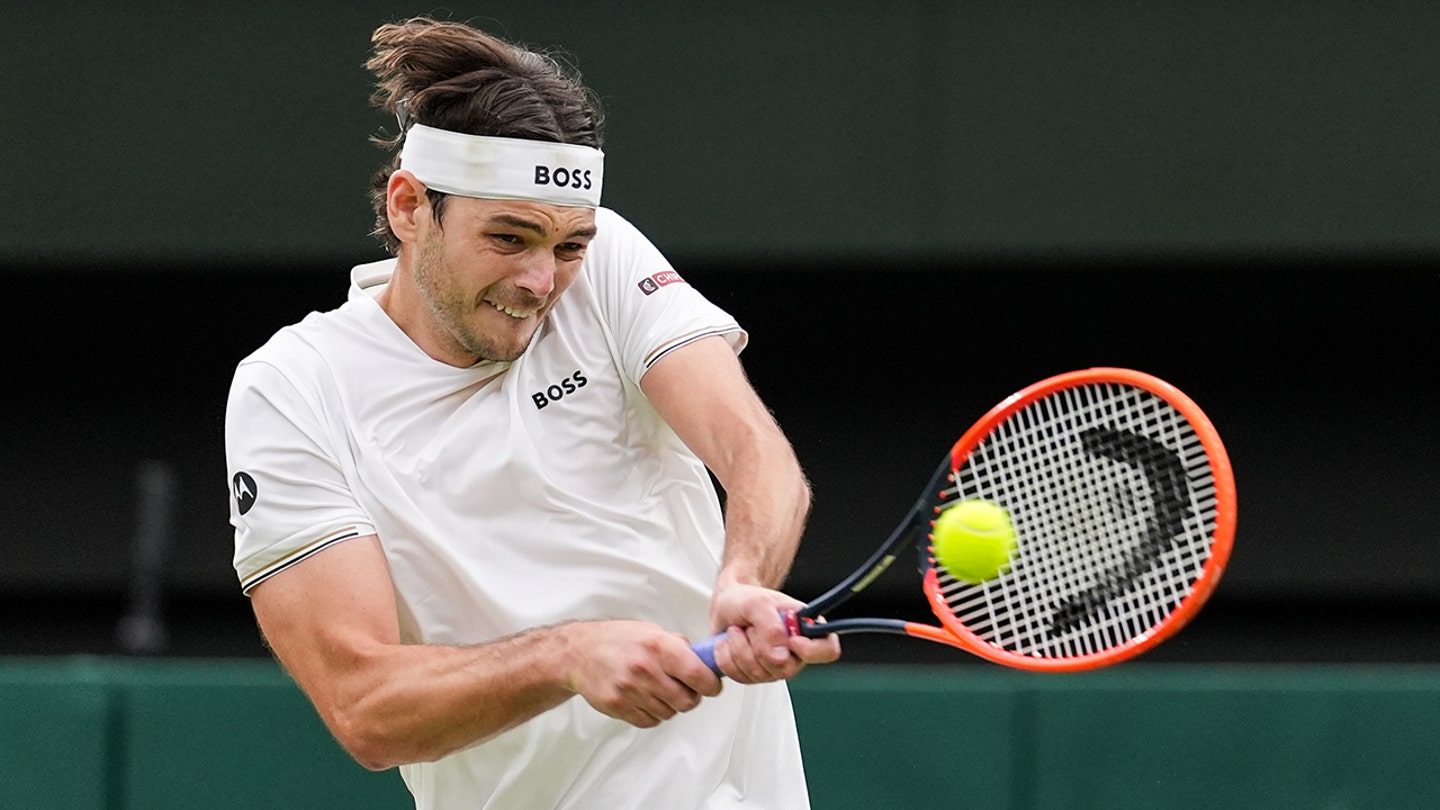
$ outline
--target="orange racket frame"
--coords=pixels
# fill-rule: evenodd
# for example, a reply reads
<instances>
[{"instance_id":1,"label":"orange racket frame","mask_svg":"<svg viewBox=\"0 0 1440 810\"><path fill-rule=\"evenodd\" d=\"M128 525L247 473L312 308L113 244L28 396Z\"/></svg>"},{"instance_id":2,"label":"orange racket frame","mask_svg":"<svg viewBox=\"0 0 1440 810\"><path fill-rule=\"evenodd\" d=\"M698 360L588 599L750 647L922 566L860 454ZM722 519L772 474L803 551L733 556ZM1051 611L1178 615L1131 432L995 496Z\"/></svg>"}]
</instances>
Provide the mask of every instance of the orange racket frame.
<instances>
[{"instance_id":1,"label":"orange racket frame","mask_svg":"<svg viewBox=\"0 0 1440 810\"><path fill-rule=\"evenodd\" d=\"M990 661L1024 669L1061 672L1087 670L1114 664L1145 652L1174 635L1197 615L1217 586L1231 554L1237 517L1235 484L1228 454L1213 424L1196 403L1176 387L1152 375L1124 368L1094 368L1061 374L1033 384L1002 401L978 421L955 444L950 453L952 471L961 469L973 451L997 426L1039 400L1060 391L1086 385L1116 383L1132 386L1157 395L1181 414L1195 434L1208 461L1215 492L1214 528L1209 554L1190 591L1169 614L1149 631L1104 650L1069 658L1041 658L1021 655L989 643L955 618L939 585L940 572L932 557L924 567L923 589L944 629L918 623L907 623L906 634L956 646Z\"/></svg>"},{"instance_id":2,"label":"orange racket frame","mask_svg":"<svg viewBox=\"0 0 1440 810\"><path fill-rule=\"evenodd\" d=\"M998 664L1035 671L1068 672L1106 667L1148 651L1179 631L1198 613L1218 584L1230 556L1236 524L1236 493L1229 458L1215 428L1201 409L1176 387L1151 375L1124 368L1092 368L1049 377L1010 396L986 413L954 444L913 509L869 559L835 587L797 611L781 612L791 632L813 638L835 633L879 632L896 633L953 646ZM1204 516L1187 503L1191 558L1178 576L1186 586L1172 606L1163 605L1164 616L1139 628L1133 621L1118 631L1108 626L1100 648L1059 655L1025 653L987 639L955 614L946 589L990 587L986 584L959 584L936 561L929 543L936 516L950 503L957 502L963 473L981 447L1023 411L1062 395L1076 396L1078 389L1125 392L1149 415L1162 411L1174 434L1182 421L1191 463L1186 468L1189 478L1200 474ZM909 540L918 553L923 590L940 626L883 618L846 618L826 622L819 617L861 591L887 569ZM1112 432L1137 436L1137 441L1178 457L1180 451L1127 426ZM696 651L716 670L713 647L722 634L693 645ZM1123 594L1143 576L1132 570L1115 592ZM1017 555L1026 555L1025 519L1015 521L1020 535ZM1037 596L1024 593L1025 609L1034 614ZM1091 602L1122 601L1114 595L1093 598ZM1022 597L1001 593L999 599L1022 601ZM1142 469L1144 462L1118 458ZM1095 493L1087 490L1082 496L1093 501ZM1096 604L1095 613L1109 608Z\"/></svg>"}]
</instances>

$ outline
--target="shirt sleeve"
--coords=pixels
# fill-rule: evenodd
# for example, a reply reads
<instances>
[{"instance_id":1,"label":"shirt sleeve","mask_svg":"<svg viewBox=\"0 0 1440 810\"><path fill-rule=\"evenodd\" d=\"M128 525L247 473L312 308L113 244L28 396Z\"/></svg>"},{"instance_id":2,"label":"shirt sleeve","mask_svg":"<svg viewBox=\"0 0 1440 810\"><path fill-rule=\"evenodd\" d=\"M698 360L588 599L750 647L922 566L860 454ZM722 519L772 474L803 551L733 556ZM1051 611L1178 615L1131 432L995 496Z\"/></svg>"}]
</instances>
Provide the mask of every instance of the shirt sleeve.
<instances>
[{"instance_id":1,"label":"shirt sleeve","mask_svg":"<svg viewBox=\"0 0 1440 810\"><path fill-rule=\"evenodd\" d=\"M357 503L318 411L278 368L264 361L248 360L238 367L227 403L225 430L227 465L231 483L230 518L235 530L234 566L245 594L263 580L337 543L374 532L373 523Z\"/></svg>"},{"instance_id":2,"label":"shirt sleeve","mask_svg":"<svg viewBox=\"0 0 1440 810\"><path fill-rule=\"evenodd\" d=\"M723 336L738 354L749 338L733 317L684 281L655 246L630 223L609 209L597 209L598 235L587 254L586 272L595 290L604 317L614 335L624 370L636 383L653 364L670 351L707 336Z\"/></svg>"}]
</instances>

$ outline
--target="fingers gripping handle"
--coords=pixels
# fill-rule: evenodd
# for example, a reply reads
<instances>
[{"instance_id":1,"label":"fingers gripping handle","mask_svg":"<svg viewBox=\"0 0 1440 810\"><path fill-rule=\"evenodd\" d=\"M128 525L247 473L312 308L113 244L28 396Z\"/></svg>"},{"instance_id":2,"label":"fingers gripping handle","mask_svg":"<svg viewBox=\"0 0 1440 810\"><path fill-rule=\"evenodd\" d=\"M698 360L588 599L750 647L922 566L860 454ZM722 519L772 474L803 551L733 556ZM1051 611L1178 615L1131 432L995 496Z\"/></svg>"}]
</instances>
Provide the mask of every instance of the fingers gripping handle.
<instances>
[{"instance_id":1,"label":"fingers gripping handle","mask_svg":"<svg viewBox=\"0 0 1440 810\"><path fill-rule=\"evenodd\" d=\"M715 648L718 642L726 638L726 633L722 632L701 641L692 644L692 649L711 670L717 674L722 674L715 657ZM802 635L800 621L795 610L780 610L779 614L785 625L788 635L793 636Z\"/></svg>"}]
</instances>

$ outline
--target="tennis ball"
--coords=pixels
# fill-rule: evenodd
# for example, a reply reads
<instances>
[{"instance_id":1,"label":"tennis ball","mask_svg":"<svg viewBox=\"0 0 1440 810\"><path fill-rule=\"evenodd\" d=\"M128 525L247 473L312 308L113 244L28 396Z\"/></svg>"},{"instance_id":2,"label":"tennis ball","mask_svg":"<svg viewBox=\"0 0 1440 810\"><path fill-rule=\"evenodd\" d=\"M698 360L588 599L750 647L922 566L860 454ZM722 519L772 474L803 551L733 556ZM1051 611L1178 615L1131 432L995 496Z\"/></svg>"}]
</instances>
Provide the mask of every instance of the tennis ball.
<instances>
[{"instance_id":1,"label":"tennis ball","mask_svg":"<svg viewBox=\"0 0 1440 810\"><path fill-rule=\"evenodd\" d=\"M936 560L956 579L971 583L980 583L1007 571L1016 546L1016 534L1009 515L1004 509L988 501L976 499L961 502L944 510L936 520L931 538Z\"/></svg>"}]
</instances>

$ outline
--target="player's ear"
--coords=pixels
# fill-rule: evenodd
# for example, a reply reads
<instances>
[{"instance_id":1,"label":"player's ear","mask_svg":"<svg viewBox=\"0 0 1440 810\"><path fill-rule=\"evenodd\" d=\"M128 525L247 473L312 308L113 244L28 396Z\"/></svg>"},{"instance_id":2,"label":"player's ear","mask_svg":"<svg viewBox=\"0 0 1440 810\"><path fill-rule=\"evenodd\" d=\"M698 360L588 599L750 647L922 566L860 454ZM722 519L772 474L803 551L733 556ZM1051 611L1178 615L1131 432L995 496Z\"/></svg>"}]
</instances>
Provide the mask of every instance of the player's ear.
<instances>
[{"instance_id":1,"label":"player's ear","mask_svg":"<svg viewBox=\"0 0 1440 810\"><path fill-rule=\"evenodd\" d=\"M387 217L391 228L397 238L402 242L417 242L418 224L422 209L428 209L428 199L426 195L426 187L407 170L398 170L392 174L387 186Z\"/></svg>"}]
</instances>

